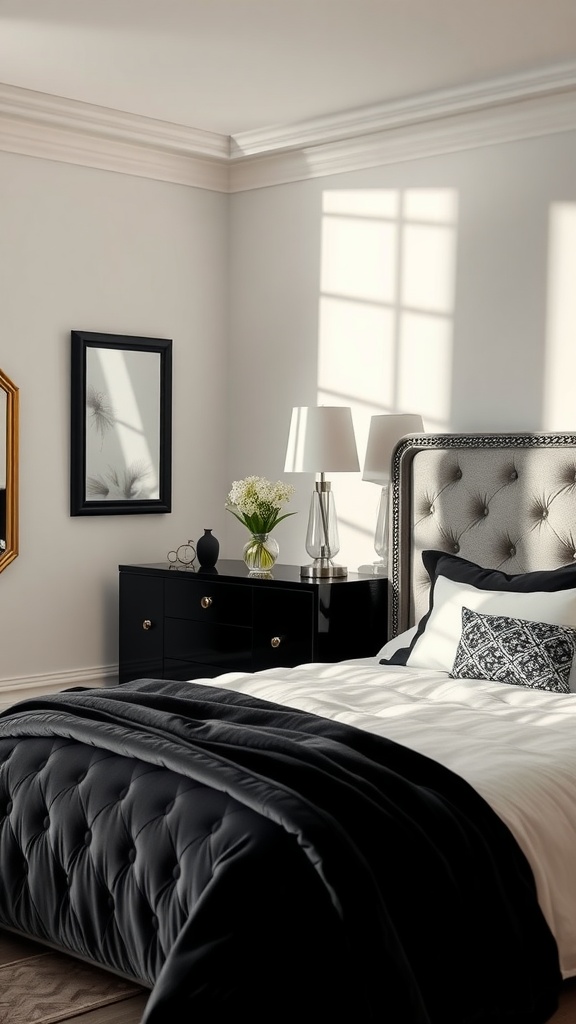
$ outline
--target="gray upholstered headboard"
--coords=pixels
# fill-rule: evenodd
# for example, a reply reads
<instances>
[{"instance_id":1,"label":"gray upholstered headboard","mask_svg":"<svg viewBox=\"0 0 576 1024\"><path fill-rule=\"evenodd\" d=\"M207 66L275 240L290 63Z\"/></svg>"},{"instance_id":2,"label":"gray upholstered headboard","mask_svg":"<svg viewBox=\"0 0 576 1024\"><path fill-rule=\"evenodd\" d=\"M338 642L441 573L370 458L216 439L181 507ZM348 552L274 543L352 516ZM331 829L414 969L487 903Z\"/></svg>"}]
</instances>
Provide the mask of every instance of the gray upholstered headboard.
<instances>
[{"instance_id":1,"label":"gray upholstered headboard","mask_svg":"<svg viewBox=\"0 0 576 1024\"><path fill-rule=\"evenodd\" d=\"M440 549L457 554L485 567L499 568L508 573L554 568L576 560L576 434L471 434L422 434L409 436L398 443L392 461L389 625L391 637L416 622L428 609L429 581L421 560L422 549Z\"/></svg>"}]
</instances>

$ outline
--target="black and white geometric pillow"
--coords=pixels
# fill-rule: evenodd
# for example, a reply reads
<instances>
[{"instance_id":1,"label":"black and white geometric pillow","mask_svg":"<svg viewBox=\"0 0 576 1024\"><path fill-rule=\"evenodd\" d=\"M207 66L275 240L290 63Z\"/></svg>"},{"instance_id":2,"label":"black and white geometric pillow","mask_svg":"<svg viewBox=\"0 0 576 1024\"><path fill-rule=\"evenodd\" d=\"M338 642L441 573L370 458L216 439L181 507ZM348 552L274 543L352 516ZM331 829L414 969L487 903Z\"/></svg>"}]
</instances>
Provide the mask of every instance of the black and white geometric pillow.
<instances>
[{"instance_id":1,"label":"black and white geometric pillow","mask_svg":"<svg viewBox=\"0 0 576 1024\"><path fill-rule=\"evenodd\" d=\"M453 678L484 679L557 692L569 692L569 676L576 648L576 629L553 624L536 622L500 615L483 614L464 607L462 611L462 631L451 674Z\"/></svg>"}]
</instances>

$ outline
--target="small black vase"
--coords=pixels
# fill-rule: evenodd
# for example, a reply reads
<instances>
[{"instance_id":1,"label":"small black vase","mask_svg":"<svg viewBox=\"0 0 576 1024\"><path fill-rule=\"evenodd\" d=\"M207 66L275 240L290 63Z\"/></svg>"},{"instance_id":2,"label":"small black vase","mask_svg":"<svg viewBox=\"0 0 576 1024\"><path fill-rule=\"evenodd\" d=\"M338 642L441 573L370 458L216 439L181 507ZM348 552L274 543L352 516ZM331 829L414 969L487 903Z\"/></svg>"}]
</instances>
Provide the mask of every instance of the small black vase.
<instances>
[{"instance_id":1,"label":"small black vase","mask_svg":"<svg viewBox=\"0 0 576 1024\"><path fill-rule=\"evenodd\" d=\"M215 566L219 555L219 543L216 537L212 536L212 529L205 529L202 537L197 540L196 551L199 563L201 568L211 568Z\"/></svg>"}]
</instances>

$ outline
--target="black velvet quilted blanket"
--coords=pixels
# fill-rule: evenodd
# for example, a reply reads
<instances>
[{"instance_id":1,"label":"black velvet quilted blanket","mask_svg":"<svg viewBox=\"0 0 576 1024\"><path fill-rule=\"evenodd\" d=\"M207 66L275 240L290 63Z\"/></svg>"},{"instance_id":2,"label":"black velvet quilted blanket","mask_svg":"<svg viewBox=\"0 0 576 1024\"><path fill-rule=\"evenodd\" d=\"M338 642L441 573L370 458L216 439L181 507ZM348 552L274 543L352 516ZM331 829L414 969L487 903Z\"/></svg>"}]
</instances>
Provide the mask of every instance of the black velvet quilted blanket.
<instances>
[{"instance_id":1,"label":"black velvet quilted blanket","mask_svg":"<svg viewBox=\"0 0 576 1024\"><path fill-rule=\"evenodd\" d=\"M530 867L505 825L468 783L435 762L400 745L349 726L213 686L142 679L113 689L71 691L21 703L0 717L0 923L146 981L152 988L143 1024L179 1024L246 1016L253 1022L283 1020L405 1024L543 1024L556 1009L560 977L556 947L539 908Z\"/></svg>"}]
</instances>

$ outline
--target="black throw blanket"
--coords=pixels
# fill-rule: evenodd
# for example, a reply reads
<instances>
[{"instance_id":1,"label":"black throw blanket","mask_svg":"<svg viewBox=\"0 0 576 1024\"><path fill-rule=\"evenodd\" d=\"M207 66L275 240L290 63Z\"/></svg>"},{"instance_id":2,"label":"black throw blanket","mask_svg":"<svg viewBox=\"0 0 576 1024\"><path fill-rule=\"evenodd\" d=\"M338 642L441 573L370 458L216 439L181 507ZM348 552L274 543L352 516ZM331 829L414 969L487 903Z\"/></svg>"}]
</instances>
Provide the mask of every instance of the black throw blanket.
<instances>
[{"instance_id":1,"label":"black throw blanket","mask_svg":"<svg viewBox=\"0 0 576 1024\"><path fill-rule=\"evenodd\" d=\"M224 1019L218 1012L248 1013L250 1020L346 1021L356 1024L545 1024L556 1008L560 981L557 948L539 908L531 869L508 828L469 784L436 762L401 745L347 725L210 685L141 679L113 689L78 689L23 702L0 716L0 737L59 736L165 767L230 796L282 836L273 856L263 855L255 834L239 834L237 843L197 902L157 977L143 1020L147 1024L173 1024Z\"/></svg>"}]
</instances>

